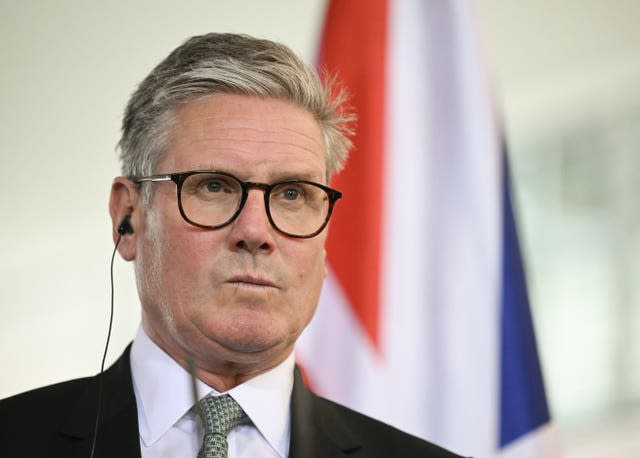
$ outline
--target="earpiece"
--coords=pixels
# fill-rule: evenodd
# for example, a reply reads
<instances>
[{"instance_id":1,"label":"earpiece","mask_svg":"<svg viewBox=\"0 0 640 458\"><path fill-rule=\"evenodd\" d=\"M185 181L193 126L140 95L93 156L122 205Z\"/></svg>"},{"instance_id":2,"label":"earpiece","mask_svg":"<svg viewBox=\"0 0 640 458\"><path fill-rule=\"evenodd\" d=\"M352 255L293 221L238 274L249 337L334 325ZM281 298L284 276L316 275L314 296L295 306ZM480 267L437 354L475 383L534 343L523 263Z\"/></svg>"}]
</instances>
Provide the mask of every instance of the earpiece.
<instances>
[{"instance_id":1,"label":"earpiece","mask_svg":"<svg viewBox=\"0 0 640 458\"><path fill-rule=\"evenodd\" d=\"M120 235L131 234L135 233L134 232L133 226L132 226L130 221L131 215L126 215L122 220L119 225L117 230Z\"/></svg>"},{"instance_id":2,"label":"earpiece","mask_svg":"<svg viewBox=\"0 0 640 458\"><path fill-rule=\"evenodd\" d=\"M90 457L93 458L96 447L97 437L101 415L103 391L103 378L104 368L110 341L113 322L114 308L114 282L113 269L115 256L119 245L124 235L134 233L133 227L130 221L131 214L124 216L117 228L119 236L115 242L115 245L111 256L110 267L111 296L110 303L110 316L106 342L101 364L100 375L98 378L98 394L96 414Z\"/></svg>"}]
</instances>

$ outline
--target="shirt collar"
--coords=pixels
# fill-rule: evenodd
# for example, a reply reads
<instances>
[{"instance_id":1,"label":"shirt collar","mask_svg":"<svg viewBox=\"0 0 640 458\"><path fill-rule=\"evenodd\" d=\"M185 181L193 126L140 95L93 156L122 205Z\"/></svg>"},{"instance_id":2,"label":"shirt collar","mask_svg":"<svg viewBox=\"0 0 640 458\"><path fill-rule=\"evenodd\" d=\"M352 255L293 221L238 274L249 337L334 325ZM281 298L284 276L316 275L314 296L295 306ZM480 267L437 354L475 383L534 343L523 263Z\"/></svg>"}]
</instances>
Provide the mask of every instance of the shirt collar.
<instances>
[{"instance_id":1,"label":"shirt collar","mask_svg":"<svg viewBox=\"0 0 640 458\"><path fill-rule=\"evenodd\" d=\"M278 452L279 456L286 457L289 449L290 431L290 402L293 384L294 357L293 352L288 358L276 367L245 382L231 389L229 393L240 405L256 427L274 449Z\"/></svg>"},{"instance_id":2,"label":"shirt collar","mask_svg":"<svg viewBox=\"0 0 640 458\"><path fill-rule=\"evenodd\" d=\"M140 325L133 343L131 353L131 369L138 411L140 436L146 446L153 444L169 431L173 425L190 412L194 404L193 388L191 375L154 343ZM293 353L278 366L235 387L228 392L240 405L259 431L280 456L286 456L289 447L290 429L290 400L293 384L294 357ZM198 400L210 394L219 395L217 391L199 380L195 380Z\"/></svg>"}]
</instances>

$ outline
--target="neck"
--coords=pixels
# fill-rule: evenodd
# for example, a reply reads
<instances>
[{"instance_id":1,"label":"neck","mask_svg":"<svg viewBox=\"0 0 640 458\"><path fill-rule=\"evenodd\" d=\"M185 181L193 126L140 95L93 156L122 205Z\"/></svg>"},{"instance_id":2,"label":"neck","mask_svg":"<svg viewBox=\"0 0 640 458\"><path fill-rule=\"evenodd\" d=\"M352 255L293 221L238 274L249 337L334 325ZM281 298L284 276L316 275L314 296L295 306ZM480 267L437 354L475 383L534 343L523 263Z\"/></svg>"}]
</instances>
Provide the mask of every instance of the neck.
<instances>
[{"instance_id":1,"label":"neck","mask_svg":"<svg viewBox=\"0 0 640 458\"><path fill-rule=\"evenodd\" d=\"M237 352L221 351L209 348L204 350L196 349L196 351L190 352L176 345L171 345L157 333L145 326L143 321L143 328L151 340L196 379L200 380L220 393L224 393L241 384L272 369L282 363L293 352L293 344L285 349L269 349L263 352L254 352L246 354Z\"/></svg>"}]
</instances>

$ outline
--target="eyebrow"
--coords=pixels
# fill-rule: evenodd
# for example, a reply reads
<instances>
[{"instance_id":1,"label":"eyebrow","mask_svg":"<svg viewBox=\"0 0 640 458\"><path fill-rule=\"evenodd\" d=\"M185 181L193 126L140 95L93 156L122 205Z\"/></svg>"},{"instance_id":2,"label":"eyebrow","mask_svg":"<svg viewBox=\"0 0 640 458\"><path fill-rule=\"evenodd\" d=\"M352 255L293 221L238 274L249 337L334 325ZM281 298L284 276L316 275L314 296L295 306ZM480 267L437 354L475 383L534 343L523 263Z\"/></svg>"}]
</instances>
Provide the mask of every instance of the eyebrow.
<instances>
[{"instance_id":1,"label":"eyebrow","mask_svg":"<svg viewBox=\"0 0 640 458\"><path fill-rule=\"evenodd\" d=\"M274 175L272 178L272 182L278 182L296 180L311 181L315 182L318 180L314 177L314 173L310 172L290 172L286 171Z\"/></svg>"},{"instance_id":2,"label":"eyebrow","mask_svg":"<svg viewBox=\"0 0 640 458\"><path fill-rule=\"evenodd\" d=\"M314 172L308 171L280 171L273 174L268 181L269 184L277 183L281 182L297 180L315 182L321 184L325 184L326 177L324 173L320 178L315 178ZM244 177L245 173L241 173L237 170L231 170L225 167L197 167L190 170L199 171L211 171L227 173L236 177L242 181L255 181L253 180L249 180Z\"/></svg>"}]
</instances>

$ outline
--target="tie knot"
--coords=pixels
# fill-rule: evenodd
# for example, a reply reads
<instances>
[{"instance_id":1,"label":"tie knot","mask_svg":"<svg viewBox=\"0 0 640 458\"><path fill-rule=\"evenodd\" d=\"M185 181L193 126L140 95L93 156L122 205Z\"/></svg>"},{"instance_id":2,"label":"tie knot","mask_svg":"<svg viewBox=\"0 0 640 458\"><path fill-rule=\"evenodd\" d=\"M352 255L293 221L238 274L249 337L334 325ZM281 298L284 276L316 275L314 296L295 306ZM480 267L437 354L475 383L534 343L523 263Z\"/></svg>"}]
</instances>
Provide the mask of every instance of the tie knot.
<instances>
[{"instance_id":1,"label":"tie knot","mask_svg":"<svg viewBox=\"0 0 640 458\"><path fill-rule=\"evenodd\" d=\"M246 421L247 417L240 405L229 395L227 394L217 397L207 396L198 402L198 410L202 418L205 434L222 434L225 438L234 427L242 422Z\"/></svg>"}]
</instances>

